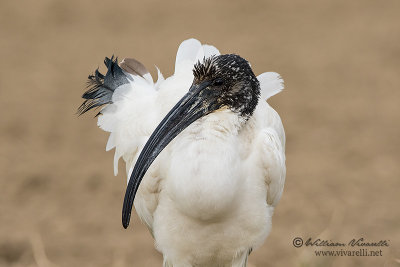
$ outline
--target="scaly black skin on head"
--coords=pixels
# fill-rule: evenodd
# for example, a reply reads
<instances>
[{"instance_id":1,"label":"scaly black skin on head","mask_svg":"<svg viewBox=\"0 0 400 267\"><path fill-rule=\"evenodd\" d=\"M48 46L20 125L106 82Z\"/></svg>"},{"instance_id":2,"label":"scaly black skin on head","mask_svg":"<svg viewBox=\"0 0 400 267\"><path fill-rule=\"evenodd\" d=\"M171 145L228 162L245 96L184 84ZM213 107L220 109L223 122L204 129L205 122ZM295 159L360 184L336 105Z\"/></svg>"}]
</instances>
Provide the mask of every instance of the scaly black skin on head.
<instances>
[{"instance_id":1,"label":"scaly black skin on head","mask_svg":"<svg viewBox=\"0 0 400 267\"><path fill-rule=\"evenodd\" d=\"M213 94L217 99L218 105L222 107L225 106L229 108L234 112L238 113L246 119L250 117L257 106L260 95L260 85L249 64L246 60L239 56L234 54L228 54L207 58L201 63L199 62L195 65L193 70L194 78L194 84L200 84L203 82L208 81L212 83L204 90L208 90L207 94Z\"/></svg>"}]
</instances>

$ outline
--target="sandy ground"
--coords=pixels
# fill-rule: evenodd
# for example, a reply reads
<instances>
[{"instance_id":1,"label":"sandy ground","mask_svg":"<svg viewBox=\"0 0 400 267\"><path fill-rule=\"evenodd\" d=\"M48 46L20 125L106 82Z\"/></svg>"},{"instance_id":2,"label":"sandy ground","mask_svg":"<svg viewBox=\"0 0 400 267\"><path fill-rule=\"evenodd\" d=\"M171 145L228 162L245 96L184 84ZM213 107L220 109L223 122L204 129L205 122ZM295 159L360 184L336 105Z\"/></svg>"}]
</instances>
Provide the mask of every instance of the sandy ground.
<instances>
[{"instance_id":1,"label":"sandy ground","mask_svg":"<svg viewBox=\"0 0 400 267\"><path fill-rule=\"evenodd\" d=\"M274 215L272 232L265 244L250 256L251 266L400 266L399 158L400 138L400 75L400 1L388 1L262 1L244 2L237 1L173 1L168 3L119 1L0 1L0 147L0 266L161 266L162 256L154 249L152 237L135 216L128 231L123 229L120 222L122 201L125 190L124 166L120 164L120 175L113 178L113 153L104 151L108 135L98 129L93 114L77 118L75 112L80 103L87 75L102 64L103 56L136 57L155 72L154 63L168 76L172 73L177 46L184 39L194 37L217 46L221 51L238 53L250 61L256 74L266 71L278 71L286 81L286 90L269 101L282 117L287 133L287 179L283 197ZM311 247L296 248L291 244L294 237L319 237L334 241L346 241L361 237L371 241L388 240L389 247L382 247L383 257L316 257Z\"/></svg>"}]
</instances>

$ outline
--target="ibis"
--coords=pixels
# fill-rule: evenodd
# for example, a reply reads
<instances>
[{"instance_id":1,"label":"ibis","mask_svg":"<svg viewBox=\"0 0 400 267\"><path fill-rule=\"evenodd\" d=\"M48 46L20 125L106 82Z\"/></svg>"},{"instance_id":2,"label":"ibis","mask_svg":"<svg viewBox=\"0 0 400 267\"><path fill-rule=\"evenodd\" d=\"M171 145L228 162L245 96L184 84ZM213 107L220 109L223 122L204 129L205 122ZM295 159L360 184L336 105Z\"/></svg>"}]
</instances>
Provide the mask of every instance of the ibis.
<instances>
[{"instance_id":1,"label":"ibis","mask_svg":"<svg viewBox=\"0 0 400 267\"><path fill-rule=\"evenodd\" d=\"M263 243L270 231L273 212L282 195L286 175L285 158L285 134L280 116L266 101L283 89L283 81L278 73L268 72L255 76L249 62L237 54L221 54L215 46L201 44L198 40L190 39L180 43L176 57L174 74L165 79L158 69L158 77L156 82L143 64L131 57L118 62L118 58L104 58L107 71L105 75L98 70L88 77L88 89L83 95L84 101L77 111L81 114L98 107L98 126L110 134L105 150L115 149L114 164L115 176L118 170L118 162L121 157L125 160L128 183L122 209L122 223L124 228L128 228L133 207L154 238L156 247L163 255L163 267L226 266L243 267L247 265L248 255Z\"/></svg>"}]
</instances>

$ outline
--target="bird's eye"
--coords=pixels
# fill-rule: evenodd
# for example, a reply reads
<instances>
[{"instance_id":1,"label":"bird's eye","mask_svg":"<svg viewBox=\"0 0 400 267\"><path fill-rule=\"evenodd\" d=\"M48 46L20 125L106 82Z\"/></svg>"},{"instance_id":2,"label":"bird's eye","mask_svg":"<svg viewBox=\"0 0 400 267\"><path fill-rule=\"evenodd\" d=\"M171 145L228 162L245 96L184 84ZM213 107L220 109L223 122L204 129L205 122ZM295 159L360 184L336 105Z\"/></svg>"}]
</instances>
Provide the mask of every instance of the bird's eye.
<instances>
[{"instance_id":1,"label":"bird's eye","mask_svg":"<svg viewBox=\"0 0 400 267\"><path fill-rule=\"evenodd\" d=\"M216 86L222 86L224 84L224 80L220 78L218 78L214 80L213 85Z\"/></svg>"}]
</instances>

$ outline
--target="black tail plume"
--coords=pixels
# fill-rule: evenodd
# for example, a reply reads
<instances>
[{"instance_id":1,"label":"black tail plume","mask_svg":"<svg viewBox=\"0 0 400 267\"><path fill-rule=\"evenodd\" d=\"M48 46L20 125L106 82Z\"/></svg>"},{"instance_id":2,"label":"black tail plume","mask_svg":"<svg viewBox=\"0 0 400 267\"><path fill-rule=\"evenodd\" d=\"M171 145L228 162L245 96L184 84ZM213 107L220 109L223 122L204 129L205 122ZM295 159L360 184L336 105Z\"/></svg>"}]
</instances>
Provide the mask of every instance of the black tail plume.
<instances>
[{"instance_id":1,"label":"black tail plume","mask_svg":"<svg viewBox=\"0 0 400 267\"><path fill-rule=\"evenodd\" d=\"M129 82L127 77L119 66L118 63L118 58L114 58L112 55L111 59L107 57L105 58L104 63L107 68L107 72L105 76L98 71L98 68L93 75L88 76L87 86L88 90L81 96L86 100L82 104L78 109L77 113L81 115L93 108L112 103L112 96L116 88L120 86Z\"/></svg>"}]
</instances>

